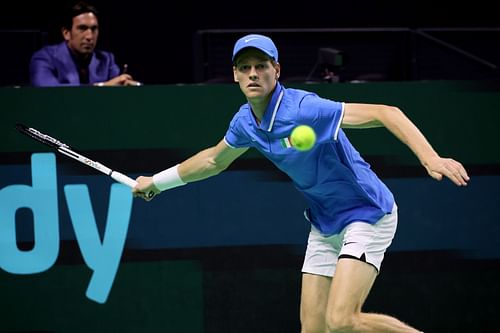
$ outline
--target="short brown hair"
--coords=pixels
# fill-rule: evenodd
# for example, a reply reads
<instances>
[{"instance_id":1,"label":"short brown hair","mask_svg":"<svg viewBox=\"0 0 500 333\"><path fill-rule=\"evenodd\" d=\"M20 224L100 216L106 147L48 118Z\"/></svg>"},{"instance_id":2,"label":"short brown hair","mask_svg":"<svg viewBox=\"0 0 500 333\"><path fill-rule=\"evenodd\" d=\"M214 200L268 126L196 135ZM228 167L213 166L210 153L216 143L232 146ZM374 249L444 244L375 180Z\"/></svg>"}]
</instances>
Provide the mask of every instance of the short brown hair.
<instances>
[{"instance_id":1,"label":"short brown hair","mask_svg":"<svg viewBox=\"0 0 500 333\"><path fill-rule=\"evenodd\" d=\"M97 17L99 13L95 6L89 4L83 1L79 1L71 6L66 8L64 12L63 17L62 27L68 30L72 29L73 22L73 18L84 13L93 13Z\"/></svg>"}]
</instances>

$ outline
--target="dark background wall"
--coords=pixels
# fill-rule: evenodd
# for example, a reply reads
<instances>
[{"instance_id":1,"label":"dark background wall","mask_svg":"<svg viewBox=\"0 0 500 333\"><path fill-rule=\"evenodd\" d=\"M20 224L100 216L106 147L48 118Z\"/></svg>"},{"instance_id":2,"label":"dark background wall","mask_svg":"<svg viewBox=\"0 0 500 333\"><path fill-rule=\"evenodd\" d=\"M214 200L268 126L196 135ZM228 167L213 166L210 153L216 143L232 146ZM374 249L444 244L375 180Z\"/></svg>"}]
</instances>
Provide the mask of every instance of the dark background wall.
<instances>
[{"instance_id":1,"label":"dark background wall","mask_svg":"<svg viewBox=\"0 0 500 333\"><path fill-rule=\"evenodd\" d=\"M114 52L119 64L128 63L130 71L136 78L148 84L191 83L195 81L193 62L199 54L195 54L193 43L196 31L206 29L241 29L251 31L256 29L325 28L387 27L407 27L411 28L426 27L495 27L500 24L489 2L483 0L463 3L442 1L397 1L393 0L379 1L315 1L297 4L282 0L274 1L253 1L247 4L227 0L209 1L155 1L127 2L112 0L94 2L101 12L100 22L101 28L99 47ZM58 19L61 8L71 1L65 0L51 1L10 1L2 5L0 13L0 30L33 30L44 32L42 36L33 36L25 33L6 38L0 47L0 59L5 73L15 65L20 70L26 70L31 52L40 46L40 38L49 43L54 43L60 40ZM7 85L26 83L26 72L12 82L2 82ZM300 44L307 37L299 35L293 40L285 43ZM488 47L497 49L499 43L492 40ZM229 54L226 54L226 64L230 71Z\"/></svg>"}]
</instances>

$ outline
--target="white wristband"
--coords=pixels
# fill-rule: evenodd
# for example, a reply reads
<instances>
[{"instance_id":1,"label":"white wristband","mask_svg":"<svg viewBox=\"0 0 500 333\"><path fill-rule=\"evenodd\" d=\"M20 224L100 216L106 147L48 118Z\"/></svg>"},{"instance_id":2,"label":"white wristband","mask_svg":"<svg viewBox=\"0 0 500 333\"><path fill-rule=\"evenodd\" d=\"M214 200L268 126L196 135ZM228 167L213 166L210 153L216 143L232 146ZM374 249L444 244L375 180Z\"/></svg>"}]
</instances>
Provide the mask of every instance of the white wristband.
<instances>
[{"instance_id":1,"label":"white wristband","mask_svg":"<svg viewBox=\"0 0 500 333\"><path fill-rule=\"evenodd\" d=\"M162 191L187 184L179 177L178 168L179 164L176 165L159 173L153 175L153 182L156 187L161 191Z\"/></svg>"}]
</instances>

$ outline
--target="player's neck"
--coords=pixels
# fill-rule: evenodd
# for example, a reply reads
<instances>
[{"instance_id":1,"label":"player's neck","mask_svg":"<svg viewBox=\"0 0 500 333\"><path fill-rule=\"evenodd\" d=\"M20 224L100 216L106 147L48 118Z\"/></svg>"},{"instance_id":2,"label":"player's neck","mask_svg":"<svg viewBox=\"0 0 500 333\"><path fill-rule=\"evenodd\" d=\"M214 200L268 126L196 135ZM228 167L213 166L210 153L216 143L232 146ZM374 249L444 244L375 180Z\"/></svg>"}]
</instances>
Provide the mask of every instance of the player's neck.
<instances>
[{"instance_id":1,"label":"player's neck","mask_svg":"<svg viewBox=\"0 0 500 333\"><path fill-rule=\"evenodd\" d=\"M253 114L258 121L259 122L261 121L265 113L268 106L270 99L270 95L266 98L261 100L248 100L249 103Z\"/></svg>"},{"instance_id":2,"label":"player's neck","mask_svg":"<svg viewBox=\"0 0 500 333\"><path fill-rule=\"evenodd\" d=\"M263 110L257 110L252 106L251 109L253 115L259 124L262 119L265 111Z\"/></svg>"},{"instance_id":3,"label":"player's neck","mask_svg":"<svg viewBox=\"0 0 500 333\"><path fill-rule=\"evenodd\" d=\"M260 119L254 112L252 108L251 111L251 112L258 126L259 124L259 127L261 122L262 116Z\"/></svg>"}]
</instances>

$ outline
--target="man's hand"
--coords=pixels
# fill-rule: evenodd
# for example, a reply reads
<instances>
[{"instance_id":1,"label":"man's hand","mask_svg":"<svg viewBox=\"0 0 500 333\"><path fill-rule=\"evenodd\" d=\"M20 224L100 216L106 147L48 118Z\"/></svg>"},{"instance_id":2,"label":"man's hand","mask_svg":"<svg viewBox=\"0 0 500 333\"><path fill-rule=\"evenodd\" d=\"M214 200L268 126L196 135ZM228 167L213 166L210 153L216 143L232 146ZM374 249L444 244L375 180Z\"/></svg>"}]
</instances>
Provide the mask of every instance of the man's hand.
<instances>
[{"instance_id":1,"label":"man's hand","mask_svg":"<svg viewBox=\"0 0 500 333\"><path fill-rule=\"evenodd\" d=\"M427 171L430 176L439 181L445 176L459 186L465 186L470 179L465 169L460 162L454 160L450 158L443 158L436 156L427 161L423 164Z\"/></svg>"},{"instance_id":2,"label":"man's hand","mask_svg":"<svg viewBox=\"0 0 500 333\"><path fill-rule=\"evenodd\" d=\"M105 86L140 86L143 84L139 82L134 80L133 80L132 76L128 74L122 74L110 80L96 85Z\"/></svg>"},{"instance_id":3,"label":"man's hand","mask_svg":"<svg viewBox=\"0 0 500 333\"><path fill-rule=\"evenodd\" d=\"M132 189L133 196L136 197L140 197L147 201L149 201L153 199L156 195L160 193L160 190L154 185L152 177L147 177L141 176L136 179L136 180L138 184Z\"/></svg>"}]
</instances>

